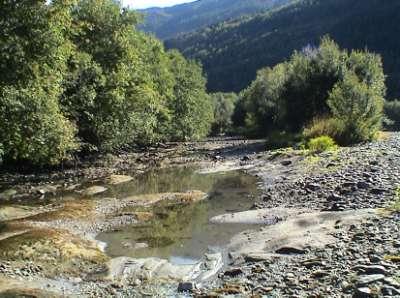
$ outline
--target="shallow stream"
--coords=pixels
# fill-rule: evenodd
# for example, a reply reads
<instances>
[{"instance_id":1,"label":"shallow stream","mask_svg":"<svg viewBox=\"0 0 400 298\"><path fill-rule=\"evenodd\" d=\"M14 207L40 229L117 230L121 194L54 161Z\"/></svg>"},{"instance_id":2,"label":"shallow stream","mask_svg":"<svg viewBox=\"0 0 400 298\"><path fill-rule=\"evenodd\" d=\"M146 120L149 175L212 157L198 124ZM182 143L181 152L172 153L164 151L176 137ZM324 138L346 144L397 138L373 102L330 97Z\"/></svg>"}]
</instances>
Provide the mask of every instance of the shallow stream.
<instances>
[{"instance_id":1,"label":"shallow stream","mask_svg":"<svg viewBox=\"0 0 400 298\"><path fill-rule=\"evenodd\" d=\"M140 211L152 212L155 216L151 220L144 223L130 225L118 230L99 234L97 239L107 244L106 251L111 257L126 256L137 258L150 257L157 257L164 258L175 264L191 264L197 262L208 250L221 251L234 235L249 228L249 225L236 225L228 224L218 225L209 223L209 219L214 216L229 212L234 212L248 210L252 205L258 193L256 178L239 171L209 174L198 174L194 168L172 168L151 171L139 177L133 181L114 188L113 193L116 197L133 196L131 195L171 192L184 192L190 190L200 190L208 194L208 198L198 203L185 205L159 204L148 209L141 209Z\"/></svg>"}]
</instances>

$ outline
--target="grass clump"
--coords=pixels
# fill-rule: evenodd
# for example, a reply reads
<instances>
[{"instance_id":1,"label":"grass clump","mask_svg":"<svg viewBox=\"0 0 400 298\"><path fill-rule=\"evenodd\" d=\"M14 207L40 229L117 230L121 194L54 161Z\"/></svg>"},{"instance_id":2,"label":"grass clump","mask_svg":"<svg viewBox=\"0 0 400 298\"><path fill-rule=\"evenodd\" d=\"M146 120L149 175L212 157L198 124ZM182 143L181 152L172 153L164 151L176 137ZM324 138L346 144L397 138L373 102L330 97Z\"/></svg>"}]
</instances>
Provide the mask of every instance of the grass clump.
<instances>
[{"instance_id":1,"label":"grass clump","mask_svg":"<svg viewBox=\"0 0 400 298\"><path fill-rule=\"evenodd\" d=\"M309 140L307 144L307 148L313 153L319 153L327 151L332 151L336 150L338 146L337 146L335 142L331 137L327 136L321 136L319 137L313 138Z\"/></svg>"}]
</instances>

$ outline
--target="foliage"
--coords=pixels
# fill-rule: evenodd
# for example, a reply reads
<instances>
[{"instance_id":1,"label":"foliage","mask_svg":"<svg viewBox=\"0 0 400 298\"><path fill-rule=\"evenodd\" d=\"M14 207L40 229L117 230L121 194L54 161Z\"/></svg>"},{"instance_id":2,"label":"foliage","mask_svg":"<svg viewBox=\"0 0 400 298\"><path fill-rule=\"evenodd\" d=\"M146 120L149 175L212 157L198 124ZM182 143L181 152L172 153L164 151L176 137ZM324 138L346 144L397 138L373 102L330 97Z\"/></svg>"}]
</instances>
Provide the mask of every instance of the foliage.
<instances>
[{"instance_id":1,"label":"foliage","mask_svg":"<svg viewBox=\"0 0 400 298\"><path fill-rule=\"evenodd\" d=\"M308 126L305 130L305 135L309 137L328 135L340 143L347 144L371 139L380 127L382 114L383 97L386 91L384 82L385 78L380 57L366 51L362 52L354 51L350 53L340 50L336 43L328 38L323 38L318 48L307 48L300 52L295 52L289 61L279 64L272 68L266 68L259 71L256 79L250 86L240 94L240 98L234 118L236 124L243 125L248 135L267 136L274 131L281 131L294 134L298 133Z\"/></svg>"},{"instance_id":2,"label":"foliage","mask_svg":"<svg viewBox=\"0 0 400 298\"><path fill-rule=\"evenodd\" d=\"M211 99L205 90L205 86L206 82L202 75L201 69L198 64L192 61L189 62L184 59L182 55L175 51L170 53L172 68L176 82L174 88L174 98L170 103L169 108L173 111L170 126L170 137L175 140L200 139L208 134L213 120L213 111Z\"/></svg>"},{"instance_id":3,"label":"foliage","mask_svg":"<svg viewBox=\"0 0 400 298\"><path fill-rule=\"evenodd\" d=\"M4 157L5 161L28 161L36 165L55 164L67 157L69 152L76 148L74 137L75 130L73 126L64 116L61 112L58 103L59 96L62 91L61 85L62 75L65 70L65 62L70 49L63 34L70 20L65 13L68 6L55 4L50 7L43 1L29 1L19 5L13 1L5 1L1 6L1 19L6 20L0 27L0 117L0 139L3 145Z\"/></svg>"},{"instance_id":4,"label":"foliage","mask_svg":"<svg viewBox=\"0 0 400 298\"><path fill-rule=\"evenodd\" d=\"M339 139L341 143L348 144L369 140L375 137L376 134L381 126L383 102L384 102L383 96L384 90L380 90L373 83L369 85L367 82L362 82L355 74L351 73L345 75L344 79L335 86L329 96L328 103L331 109L333 117L339 120L343 125L343 130Z\"/></svg>"},{"instance_id":5,"label":"foliage","mask_svg":"<svg viewBox=\"0 0 400 298\"><path fill-rule=\"evenodd\" d=\"M310 139L307 144L307 148L312 152L318 153L326 151L330 151L334 150L338 147L337 146L335 142L331 137L327 136L321 136L319 137Z\"/></svg>"},{"instance_id":6,"label":"foliage","mask_svg":"<svg viewBox=\"0 0 400 298\"><path fill-rule=\"evenodd\" d=\"M250 14L283 5L294 0L271 0L267 1L253 0L221 0L217 1L213 0L203 0L191 3L187 3L171 7L161 8L151 8L140 11L145 14L145 22L141 27L144 31L155 33L156 36L162 39L174 37L180 34L196 30L203 27L229 19L242 16L246 14Z\"/></svg>"},{"instance_id":7,"label":"foliage","mask_svg":"<svg viewBox=\"0 0 400 298\"><path fill-rule=\"evenodd\" d=\"M388 120L389 120L389 124L388 127L392 129L399 130L400 128L400 102L399 100L395 100L393 101L385 101L384 106L384 113Z\"/></svg>"},{"instance_id":8,"label":"foliage","mask_svg":"<svg viewBox=\"0 0 400 298\"><path fill-rule=\"evenodd\" d=\"M50 3L44 1L2 1L0 12L3 21L0 31L0 135L5 161L25 161L38 165L56 165L78 149L78 144L104 151L113 151L131 144L145 145L164 140L184 140L201 138L209 132L212 119L212 104L205 90L205 81L201 68L197 63L185 60L178 52L166 52L161 42L136 30L136 26L140 18L137 13L120 7L119 2L108 0L55 0Z\"/></svg>"},{"instance_id":9,"label":"foliage","mask_svg":"<svg viewBox=\"0 0 400 298\"><path fill-rule=\"evenodd\" d=\"M236 103L238 99L237 94L233 93L216 93L211 95L212 97L214 109L214 120L211 131L213 135L219 135L227 133L231 133L233 128L232 117L234 113Z\"/></svg>"},{"instance_id":10,"label":"foliage","mask_svg":"<svg viewBox=\"0 0 400 298\"><path fill-rule=\"evenodd\" d=\"M199 60L203 65L208 78L208 88L210 92L238 92L245 88L254 80L257 70L266 66L273 66L289 58L292 52L306 46L316 44L323 35L330 35L341 47L349 49L368 49L382 55L384 62L385 72L388 76L387 81L389 98L398 97L400 93L398 86L400 79L400 40L392 37L398 35L400 31L400 5L400 1L352 0L299 0L289 4L282 8L263 12L258 14L225 21L192 33L181 35L166 41L166 47L179 49L186 57Z\"/></svg>"},{"instance_id":11,"label":"foliage","mask_svg":"<svg viewBox=\"0 0 400 298\"><path fill-rule=\"evenodd\" d=\"M303 131L303 136L307 139L315 138L321 136L325 136L323 135L329 136L336 140L340 139L342 135L344 130L343 123L337 119L332 117L315 117L312 121Z\"/></svg>"}]
</instances>

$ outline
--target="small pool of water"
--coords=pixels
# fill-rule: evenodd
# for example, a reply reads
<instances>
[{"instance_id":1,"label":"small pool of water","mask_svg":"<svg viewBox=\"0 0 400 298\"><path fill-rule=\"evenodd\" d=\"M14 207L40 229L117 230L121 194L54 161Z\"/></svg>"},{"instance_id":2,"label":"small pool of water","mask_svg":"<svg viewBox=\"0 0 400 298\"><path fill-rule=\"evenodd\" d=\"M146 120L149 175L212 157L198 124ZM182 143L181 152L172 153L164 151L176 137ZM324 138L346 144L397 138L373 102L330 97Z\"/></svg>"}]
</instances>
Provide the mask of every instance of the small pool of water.
<instances>
[{"instance_id":1,"label":"small pool of water","mask_svg":"<svg viewBox=\"0 0 400 298\"><path fill-rule=\"evenodd\" d=\"M112 231L99 234L97 239L107 244L106 252L112 257L127 256L136 258L151 257L158 257L167 259L176 264L191 264L197 262L209 249L218 251L223 249L234 235L249 228L249 225L218 225L209 223L209 219L214 216L229 212L249 210L258 194L257 179L254 177L239 171L213 174L197 174L194 168L172 168L152 171L145 174L130 183L125 184L113 190L118 198L127 195L169 192L184 192L190 190L200 190L209 194L208 199L198 203L188 205L160 204L149 209L139 210L152 212L155 214L154 218L146 223L130 225L116 231Z\"/></svg>"}]
</instances>

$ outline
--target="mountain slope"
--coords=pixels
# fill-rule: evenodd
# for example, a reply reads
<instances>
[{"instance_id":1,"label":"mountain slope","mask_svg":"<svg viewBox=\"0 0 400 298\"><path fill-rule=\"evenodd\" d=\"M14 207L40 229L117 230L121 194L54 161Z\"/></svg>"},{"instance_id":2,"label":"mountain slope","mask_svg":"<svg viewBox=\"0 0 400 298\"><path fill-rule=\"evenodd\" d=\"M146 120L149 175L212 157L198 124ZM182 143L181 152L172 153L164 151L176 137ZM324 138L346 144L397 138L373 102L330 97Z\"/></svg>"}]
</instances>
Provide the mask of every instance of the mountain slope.
<instances>
[{"instance_id":1,"label":"mountain slope","mask_svg":"<svg viewBox=\"0 0 400 298\"><path fill-rule=\"evenodd\" d=\"M257 70L265 66L272 66L288 58L293 50L299 50L308 45L316 45L321 37L328 34L343 47L350 49L356 48L361 49L367 48L382 55L385 67L390 96L400 95L400 26L400 0L304 0L278 10L221 23L199 31L166 41L167 47L179 49L186 57L198 59L202 62L207 73L209 82L208 86L210 91L239 91L247 86L255 76Z\"/></svg>"},{"instance_id":2,"label":"mountain slope","mask_svg":"<svg viewBox=\"0 0 400 298\"><path fill-rule=\"evenodd\" d=\"M293 0L205 0L200 0L193 2L166 8L151 8L139 11L145 14L145 24L140 28L147 32L151 32L161 39L169 38L205 27L231 18L235 18L243 15L255 13L287 3Z\"/></svg>"}]
</instances>

